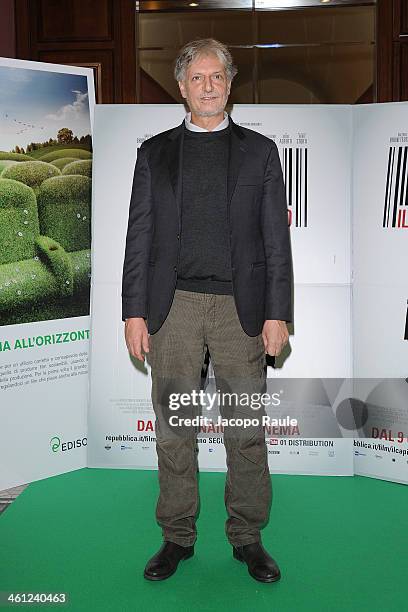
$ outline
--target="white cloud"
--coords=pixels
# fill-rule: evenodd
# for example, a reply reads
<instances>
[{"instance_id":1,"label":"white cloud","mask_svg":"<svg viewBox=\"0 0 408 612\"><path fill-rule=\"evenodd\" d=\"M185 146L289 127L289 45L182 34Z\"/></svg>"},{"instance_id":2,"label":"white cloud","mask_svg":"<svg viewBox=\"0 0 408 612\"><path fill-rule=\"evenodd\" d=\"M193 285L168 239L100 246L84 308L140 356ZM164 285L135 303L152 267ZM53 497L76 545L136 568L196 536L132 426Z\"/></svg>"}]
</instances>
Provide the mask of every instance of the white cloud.
<instances>
[{"instance_id":1,"label":"white cloud","mask_svg":"<svg viewBox=\"0 0 408 612\"><path fill-rule=\"evenodd\" d=\"M80 116L86 110L86 106L88 98L88 93L83 93L77 90L71 90L75 95L75 99L73 103L62 106L55 114L50 114L46 116L46 120L47 119L58 121L66 121L74 119Z\"/></svg>"}]
</instances>

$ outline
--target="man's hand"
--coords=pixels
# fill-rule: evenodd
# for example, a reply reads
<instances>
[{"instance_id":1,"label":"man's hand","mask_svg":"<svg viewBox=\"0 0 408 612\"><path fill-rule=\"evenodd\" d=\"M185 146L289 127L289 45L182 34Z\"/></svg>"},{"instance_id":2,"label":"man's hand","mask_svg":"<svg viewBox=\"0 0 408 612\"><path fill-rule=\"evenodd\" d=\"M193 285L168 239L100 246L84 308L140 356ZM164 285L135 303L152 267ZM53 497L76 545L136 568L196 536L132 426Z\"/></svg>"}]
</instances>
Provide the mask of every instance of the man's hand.
<instances>
[{"instance_id":1,"label":"man's hand","mask_svg":"<svg viewBox=\"0 0 408 612\"><path fill-rule=\"evenodd\" d=\"M266 353L272 356L276 356L280 354L283 348L288 343L289 335L285 321L277 320L266 320L263 327L262 334Z\"/></svg>"},{"instance_id":2,"label":"man's hand","mask_svg":"<svg viewBox=\"0 0 408 612\"><path fill-rule=\"evenodd\" d=\"M144 356L142 353L142 348L145 353L149 352L148 330L144 319L140 317L126 318L125 325L125 339L128 350L131 355L144 363Z\"/></svg>"}]
</instances>

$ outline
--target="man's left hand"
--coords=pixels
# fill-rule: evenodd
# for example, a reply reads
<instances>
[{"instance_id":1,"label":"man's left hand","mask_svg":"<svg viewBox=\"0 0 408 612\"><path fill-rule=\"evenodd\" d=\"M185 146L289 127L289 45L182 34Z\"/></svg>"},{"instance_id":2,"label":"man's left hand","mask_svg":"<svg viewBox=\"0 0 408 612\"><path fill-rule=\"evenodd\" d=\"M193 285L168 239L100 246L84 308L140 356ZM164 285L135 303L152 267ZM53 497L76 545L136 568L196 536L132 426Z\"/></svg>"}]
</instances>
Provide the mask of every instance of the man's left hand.
<instances>
[{"instance_id":1,"label":"man's left hand","mask_svg":"<svg viewBox=\"0 0 408 612\"><path fill-rule=\"evenodd\" d=\"M287 344L289 337L286 321L276 320L265 320L262 332L262 336L264 343L266 353L272 356L276 356L280 354L284 346Z\"/></svg>"}]
</instances>

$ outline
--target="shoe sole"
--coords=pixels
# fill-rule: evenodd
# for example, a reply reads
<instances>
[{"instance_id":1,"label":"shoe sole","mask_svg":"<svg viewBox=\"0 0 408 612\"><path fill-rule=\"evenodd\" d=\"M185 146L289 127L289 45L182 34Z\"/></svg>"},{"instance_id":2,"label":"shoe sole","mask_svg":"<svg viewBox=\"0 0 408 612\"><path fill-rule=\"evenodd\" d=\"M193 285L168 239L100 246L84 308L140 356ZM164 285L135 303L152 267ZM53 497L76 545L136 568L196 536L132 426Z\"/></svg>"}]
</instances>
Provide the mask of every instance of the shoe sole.
<instances>
[{"instance_id":1,"label":"shoe sole","mask_svg":"<svg viewBox=\"0 0 408 612\"><path fill-rule=\"evenodd\" d=\"M263 579L259 577L258 577L251 572L248 566L248 573L249 573L251 577L260 582L266 583L270 583L279 581L281 577L281 576L280 572L278 575L268 579ZM237 560L241 562L246 564L245 560L239 552L234 548L233 549L233 557Z\"/></svg>"},{"instance_id":2,"label":"shoe sole","mask_svg":"<svg viewBox=\"0 0 408 612\"><path fill-rule=\"evenodd\" d=\"M173 571L165 576L152 576L144 572L144 578L151 581L161 581L166 579L170 577L176 572L178 568L178 564L177 564ZM194 550L181 557L180 561L185 560L193 556L194 554Z\"/></svg>"}]
</instances>

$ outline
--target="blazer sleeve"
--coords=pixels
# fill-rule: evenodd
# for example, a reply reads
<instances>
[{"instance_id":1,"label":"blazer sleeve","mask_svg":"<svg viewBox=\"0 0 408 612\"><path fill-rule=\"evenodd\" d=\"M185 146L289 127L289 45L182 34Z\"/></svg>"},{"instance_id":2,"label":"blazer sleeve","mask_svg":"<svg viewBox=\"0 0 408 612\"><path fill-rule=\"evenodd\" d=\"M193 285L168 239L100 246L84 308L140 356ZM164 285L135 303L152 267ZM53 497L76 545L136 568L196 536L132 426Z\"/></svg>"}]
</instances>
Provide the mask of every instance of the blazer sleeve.
<instances>
[{"instance_id":1,"label":"blazer sleeve","mask_svg":"<svg viewBox=\"0 0 408 612\"><path fill-rule=\"evenodd\" d=\"M138 150L134 173L129 209L128 225L126 239L122 279L122 320L132 317L147 317L148 306L147 285L148 265L152 238L153 220L151 185L151 176L144 142Z\"/></svg>"},{"instance_id":2,"label":"blazer sleeve","mask_svg":"<svg viewBox=\"0 0 408 612\"><path fill-rule=\"evenodd\" d=\"M266 285L265 320L269 319L280 320L288 322L292 321L291 287L292 281L292 266L286 193L278 150L276 145L273 141L268 157L264 177L262 212L262 229L266 261Z\"/></svg>"}]
</instances>

